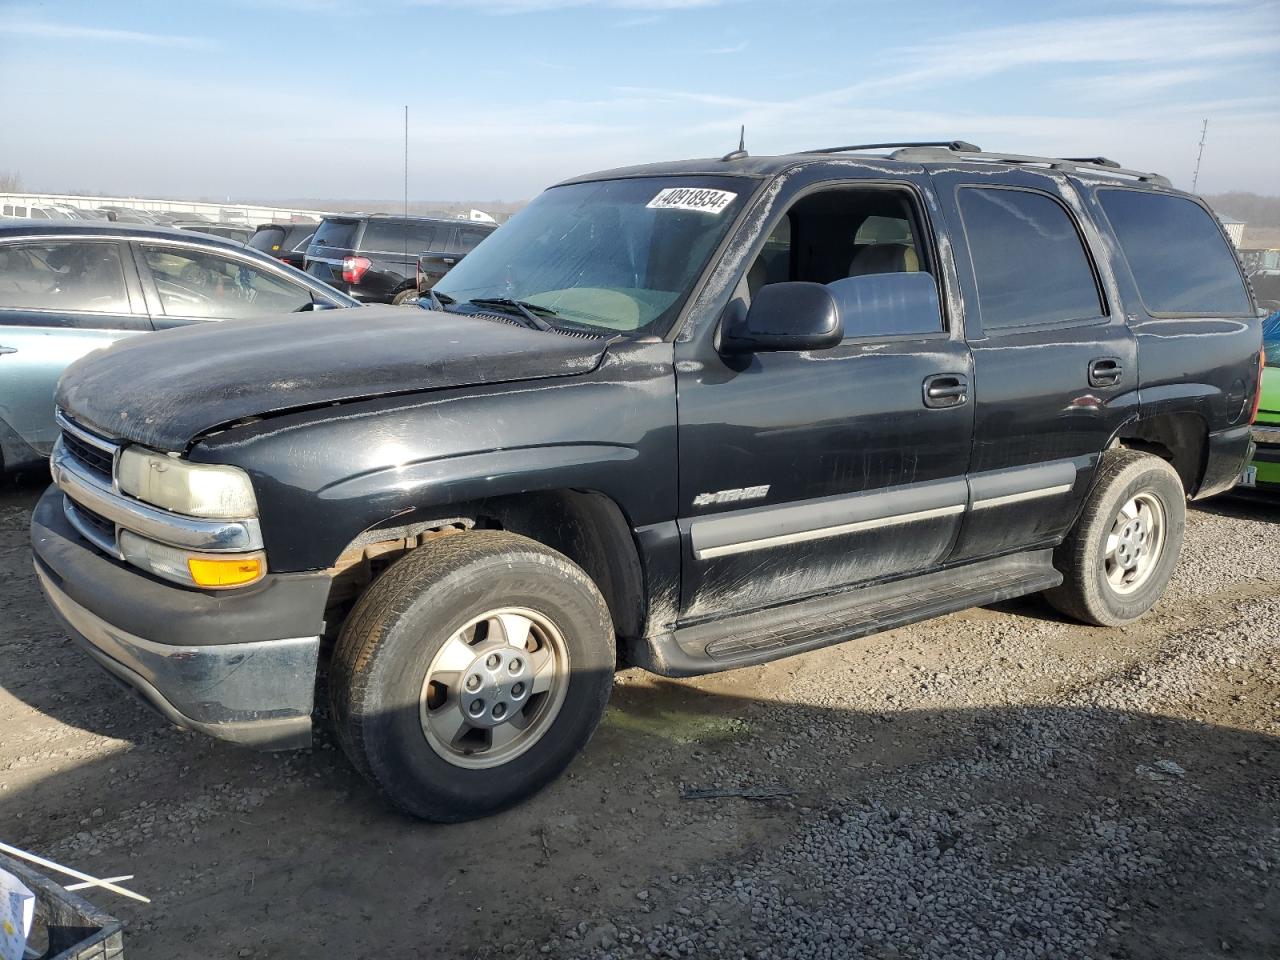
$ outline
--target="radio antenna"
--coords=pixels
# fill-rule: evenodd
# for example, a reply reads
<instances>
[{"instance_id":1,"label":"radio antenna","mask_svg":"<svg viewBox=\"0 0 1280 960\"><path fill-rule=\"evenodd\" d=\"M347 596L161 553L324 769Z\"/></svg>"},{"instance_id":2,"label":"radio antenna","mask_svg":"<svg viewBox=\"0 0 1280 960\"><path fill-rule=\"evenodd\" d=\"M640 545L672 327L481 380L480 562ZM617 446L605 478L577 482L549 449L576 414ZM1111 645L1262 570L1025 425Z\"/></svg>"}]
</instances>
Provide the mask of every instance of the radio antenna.
<instances>
[{"instance_id":1,"label":"radio antenna","mask_svg":"<svg viewBox=\"0 0 1280 960\"><path fill-rule=\"evenodd\" d=\"M1208 117L1203 120L1201 140L1200 138L1198 153L1193 175L1192 188L1192 193L1196 192L1207 133Z\"/></svg>"},{"instance_id":2,"label":"radio antenna","mask_svg":"<svg viewBox=\"0 0 1280 960\"><path fill-rule=\"evenodd\" d=\"M740 126L740 137L737 149L725 155L721 159L722 162L729 162L747 158L748 154L745 148L745 124Z\"/></svg>"}]
</instances>

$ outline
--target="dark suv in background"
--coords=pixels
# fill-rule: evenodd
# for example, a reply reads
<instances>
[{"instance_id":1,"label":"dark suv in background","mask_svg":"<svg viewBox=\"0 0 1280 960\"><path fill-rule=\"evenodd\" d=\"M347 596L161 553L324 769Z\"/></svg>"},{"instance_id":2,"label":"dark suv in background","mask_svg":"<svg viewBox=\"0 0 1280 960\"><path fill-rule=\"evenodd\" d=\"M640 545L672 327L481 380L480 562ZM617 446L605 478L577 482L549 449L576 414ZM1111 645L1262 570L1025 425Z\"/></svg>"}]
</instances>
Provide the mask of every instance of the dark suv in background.
<instances>
[{"instance_id":1,"label":"dark suv in background","mask_svg":"<svg viewBox=\"0 0 1280 960\"><path fill-rule=\"evenodd\" d=\"M417 269L417 288L419 295L425 294L484 239L497 228L497 224L458 221L448 236L437 237L436 243L431 249L423 251L418 258Z\"/></svg>"},{"instance_id":2,"label":"dark suv in background","mask_svg":"<svg viewBox=\"0 0 1280 960\"><path fill-rule=\"evenodd\" d=\"M268 223L259 225L248 242L248 246L299 269L304 269L306 252L317 226L313 221L305 223Z\"/></svg>"},{"instance_id":3,"label":"dark suv in background","mask_svg":"<svg viewBox=\"0 0 1280 960\"><path fill-rule=\"evenodd\" d=\"M353 214L326 217L316 229L306 253L305 268L307 273L362 301L369 302L400 303L417 295L417 272L419 253L450 248L458 231L480 226L492 229L491 225L477 225L467 221L417 217L400 217L381 214Z\"/></svg>"}]
</instances>

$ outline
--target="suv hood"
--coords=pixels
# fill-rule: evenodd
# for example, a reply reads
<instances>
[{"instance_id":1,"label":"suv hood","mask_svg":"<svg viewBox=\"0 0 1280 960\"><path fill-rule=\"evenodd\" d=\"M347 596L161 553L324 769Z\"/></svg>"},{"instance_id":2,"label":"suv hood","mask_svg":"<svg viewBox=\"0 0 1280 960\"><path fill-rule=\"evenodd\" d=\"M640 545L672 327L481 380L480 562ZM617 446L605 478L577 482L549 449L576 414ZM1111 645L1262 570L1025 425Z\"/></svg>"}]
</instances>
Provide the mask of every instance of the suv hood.
<instances>
[{"instance_id":1,"label":"suv hood","mask_svg":"<svg viewBox=\"0 0 1280 960\"><path fill-rule=\"evenodd\" d=\"M112 439L130 440L164 451L181 451L202 434L238 420L329 403L430 390L579 374L596 368L606 348L603 340L537 331L482 318L409 307L372 306L271 318L203 323L157 334L127 338L77 361L66 370L57 389L57 404L76 421Z\"/></svg>"}]
</instances>

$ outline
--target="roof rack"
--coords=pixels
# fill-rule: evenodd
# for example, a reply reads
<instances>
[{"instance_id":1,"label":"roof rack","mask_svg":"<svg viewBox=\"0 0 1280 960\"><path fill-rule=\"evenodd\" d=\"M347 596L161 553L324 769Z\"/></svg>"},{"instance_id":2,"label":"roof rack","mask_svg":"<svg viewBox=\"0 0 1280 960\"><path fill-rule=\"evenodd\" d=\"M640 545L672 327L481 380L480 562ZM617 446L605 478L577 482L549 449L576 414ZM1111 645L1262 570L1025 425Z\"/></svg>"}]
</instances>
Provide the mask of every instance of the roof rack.
<instances>
[{"instance_id":1,"label":"roof rack","mask_svg":"<svg viewBox=\"0 0 1280 960\"><path fill-rule=\"evenodd\" d=\"M1030 155L1010 154L967 149L968 144L958 148L954 145L943 145L940 149L937 145L917 146L911 145L896 150L890 156L895 160L919 162L930 162L957 160L996 162L1020 165L1044 165L1050 169L1079 172L1083 170L1094 170L1112 175L1131 177L1140 181L1170 186L1170 181L1164 176L1156 173L1133 170L1122 167L1117 163L1104 157L1076 158L1056 158Z\"/></svg>"},{"instance_id":2,"label":"roof rack","mask_svg":"<svg viewBox=\"0 0 1280 960\"><path fill-rule=\"evenodd\" d=\"M894 142L854 145L806 150L800 153L807 154L829 154L876 149L907 148L923 148L932 147L943 148L953 151L981 152L981 148L964 141L955 140L947 141Z\"/></svg>"}]
</instances>

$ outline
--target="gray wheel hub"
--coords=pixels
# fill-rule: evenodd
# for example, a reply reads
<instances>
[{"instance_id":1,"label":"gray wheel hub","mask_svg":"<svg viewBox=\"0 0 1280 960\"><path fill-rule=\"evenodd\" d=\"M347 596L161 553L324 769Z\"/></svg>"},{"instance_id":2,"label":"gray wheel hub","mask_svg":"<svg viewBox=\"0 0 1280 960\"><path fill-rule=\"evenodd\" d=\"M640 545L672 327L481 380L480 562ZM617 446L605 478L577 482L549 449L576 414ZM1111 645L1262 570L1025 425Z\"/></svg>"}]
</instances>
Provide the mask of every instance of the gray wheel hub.
<instances>
[{"instance_id":1,"label":"gray wheel hub","mask_svg":"<svg viewBox=\"0 0 1280 960\"><path fill-rule=\"evenodd\" d=\"M1164 545L1166 524L1163 504L1152 494L1144 492L1136 495L1122 504L1106 537L1103 561L1104 573L1107 582L1116 593L1124 594L1132 593L1144 584L1155 569Z\"/></svg>"},{"instance_id":2,"label":"gray wheel hub","mask_svg":"<svg viewBox=\"0 0 1280 960\"><path fill-rule=\"evenodd\" d=\"M479 728L492 728L509 719L529 697L532 675L529 658L504 643L481 644L480 652L463 674L460 697L462 709L469 725Z\"/></svg>"},{"instance_id":3,"label":"gray wheel hub","mask_svg":"<svg viewBox=\"0 0 1280 960\"><path fill-rule=\"evenodd\" d=\"M526 608L498 608L475 618L454 632L435 654L423 680L418 711L424 737L435 752L453 765L475 769L493 768L508 762L534 746L553 724L565 700L570 678L569 648L561 632L547 616Z\"/></svg>"}]
</instances>

